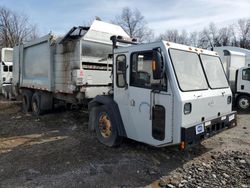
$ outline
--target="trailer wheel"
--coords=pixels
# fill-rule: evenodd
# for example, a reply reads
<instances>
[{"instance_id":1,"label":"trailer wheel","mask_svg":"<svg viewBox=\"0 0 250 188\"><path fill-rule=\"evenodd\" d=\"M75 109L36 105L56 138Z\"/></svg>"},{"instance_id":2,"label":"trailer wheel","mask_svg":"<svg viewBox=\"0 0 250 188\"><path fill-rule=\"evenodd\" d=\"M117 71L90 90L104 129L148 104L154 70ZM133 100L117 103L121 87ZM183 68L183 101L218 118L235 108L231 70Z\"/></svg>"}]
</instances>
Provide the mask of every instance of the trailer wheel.
<instances>
[{"instance_id":1,"label":"trailer wheel","mask_svg":"<svg viewBox=\"0 0 250 188\"><path fill-rule=\"evenodd\" d=\"M25 113L27 113L31 111L31 107L32 93L31 91L23 91L22 94L22 111Z\"/></svg>"},{"instance_id":2,"label":"trailer wheel","mask_svg":"<svg viewBox=\"0 0 250 188\"><path fill-rule=\"evenodd\" d=\"M9 93L8 92L4 90L3 94L6 99L9 99Z\"/></svg>"},{"instance_id":3,"label":"trailer wheel","mask_svg":"<svg viewBox=\"0 0 250 188\"><path fill-rule=\"evenodd\" d=\"M12 100L10 101L14 100L13 94L10 92L8 98L9 96L9 100Z\"/></svg>"},{"instance_id":4,"label":"trailer wheel","mask_svg":"<svg viewBox=\"0 0 250 188\"><path fill-rule=\"evenodd\" d=\"M31 105L32 111L35 116L38 116L43 114L43 110L41 108L41 95L40 97L39 93L35 92L37 93L34 93L32 97L32 101Z\"/></svg>"},{"instance_id":5,"label":"trailer wheel","mask_svg":"<svg viewBox=\"0 0 250 188\"><path fill-rule=\"evenodd\" d=\"M242 95L238 97L237 100L237 105L238 109L243 110L241 111L246 111L250 109L250 97L246 95Z\"/></svg>"},{"instance_id":6,"label":"trailer wheel","mask_svg":"<svg viewBox=\"0 0 250 188\"><path fill-rule=\"evenodd\" d=\"M122 136L121 138L118 134L117 128L112 118L112 115L106 106L98 106L96 110L96 115L97 115L94 121L95 130L98 140L105 145L112 147L120 145L122 141Z\"/></svg>"}]
</instances>

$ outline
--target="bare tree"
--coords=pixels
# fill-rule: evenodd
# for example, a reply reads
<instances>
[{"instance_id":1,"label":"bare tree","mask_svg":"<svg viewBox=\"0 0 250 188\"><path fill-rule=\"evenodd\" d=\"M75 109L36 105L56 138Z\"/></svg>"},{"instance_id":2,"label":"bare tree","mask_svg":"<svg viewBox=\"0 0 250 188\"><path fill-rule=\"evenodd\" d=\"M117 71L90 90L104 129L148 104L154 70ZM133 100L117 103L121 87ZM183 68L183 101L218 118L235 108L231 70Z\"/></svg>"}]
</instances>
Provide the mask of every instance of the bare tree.
<instances>
[{"instance_id":1,"label":"bare tree","mask_svg":"<svg viewBox=\"0 0 250 188\"><path fill-rule=\"evenodd\" d=\"M0 48L5 47L12 47L19 43L33 39L37 37L38 36L37 32L37 28L35 25L31 25L28 20L28 17L25 15L19 14L4 7L0 7Z\"/></svg>"},{"instance_id":2,"label":"bare tree","mask_svg":"<svg viewBox=\"0 0 250 188\"><path fill-rule=\"evenodd\" d=\"M135 38L136 38L141 42L147 41L147 42L152 40L153 38L153 31L147 27L147 23L144 17L140 12L138 9L133 9L126 7L124 8L123 9L121 15L116 16L115 20L111 21L114 23L119 25L127 32L130 37Z\"/></svg>"},{"instance_id":3,"label":"bare tree","mask_svg":"<svg viewBox=\"0 0 250 188\"><path fill-rule=\"evenodd\" d=\"M189 42L188 34L186 30L182 30L181 34L180 32L179 34L178 30L174 29L169 29L171 30L166 30L165 33L161 34L160 33L159 39L164 40L166 40L172 42L183 44L188 44Z\"/></svg>"},{"instance_id":4,"label":"bare tree","mask_svg":"<svg viewBox=\"0 0 250 188\"><path fill-rule=\"evenodd\" d=\"M224 27L220 29L219 28L218 35L218 45L221 46L227 46L232 44L233 40L233 30L232 26L228 26L230 27Z\"/></svg>"},{"instance_id":5,"label":"bare tree","mask_svg":"<svg viewBox=\"0 0 250 188\"><path fill-rule=\"evenodd\" d=\"M208 28L204 28L199 34L199 39L198 46L204 48L210 48L208 47L213 48L215 46L219 46L218 31L218 30L214 23L210 23Z\"/></svg>"},{"instance_id":6,"label":"bare tree","mask_svg":"<svg viewBox=\"0 0 250 188\"><path fill-rule=\"evenodd\" d=\"M168 41L177 43L179 39L179 34L178 30L174 29L170 29L172 30L166 30L165 33L161 34L160 34L159 38L162 40L166 40Z\"/></svg>"},{"instance_id":7,"label":"bare tree","mask_svg":"<svg viewBox=\"0 0 250 188\"><path fill-rule=\"evenodd\" d=\"M199 34L198 41L198 46L204 48L212 48L218 46L224 46L232 44L233 38L233 30L231 26L218 29L214 23L210 23L209 27L208 28L204 28Z\"/></svg>"},{"instance_id":8,"label":"bare tree","mask_svg":"<svg viewBox=\"0 0 250 188\"><path fill-rule=\"evenodd\" d=\"M230 25L225 27L219 28L213 23L211 23L201 31L199 32L195 31L188 34L185 30L180 33L177 29L166 30L165 33L159 35L158 39L168 40L169 41L184 44L193 46L207 49L208 48L212 48L218 46L236 46L248 49L250 49L250 20L249 18L247 19L240 19L237 24L238 25Z\"/></svg>"},{"instance_id":9,"label":"bare tree","mask_svg":"<svg viewBox=\"0 0 250 188\"><path fill-rule=\"evenodd\" d=\"M187 31L186 30L182 30L181 34L179 36L179 43L182 44L188 45L189 44L189 40L188 36L189 38Z\"/></svg>"},{"instance_id":10,"label":"bare tree","mask_svg":"<svg viewBox=\"0 0 250 188\"><path fill-rule=\"evenodd\" d=\"M232 39L230 45L230 46L234 46L239 47L239 42L237 38L238 36L236 33L234 27L232 30Z\"/></svg>"},{"instance_id":11,"label":"bare tree","mask_svg":"<svg viewBox=\"0 0 250 188\"><path fill-rule=\"evenodd\" d=\"M191 46L198 47L198 32L194 31L189 34L189 38L188 41L189 39L188 44Z\"/></svg>"},{"instance_id":12,"label":"bare tree","mask_svg":"<svg viewBox=\"0 0 250 188\"><path fill-rule=\"evenodd\" d=\"M239 35L239 43L240 47L245 48L246 48L250 49L250 19L242 19L238 20L237 28Z\"/></svg>"}]
</instances>

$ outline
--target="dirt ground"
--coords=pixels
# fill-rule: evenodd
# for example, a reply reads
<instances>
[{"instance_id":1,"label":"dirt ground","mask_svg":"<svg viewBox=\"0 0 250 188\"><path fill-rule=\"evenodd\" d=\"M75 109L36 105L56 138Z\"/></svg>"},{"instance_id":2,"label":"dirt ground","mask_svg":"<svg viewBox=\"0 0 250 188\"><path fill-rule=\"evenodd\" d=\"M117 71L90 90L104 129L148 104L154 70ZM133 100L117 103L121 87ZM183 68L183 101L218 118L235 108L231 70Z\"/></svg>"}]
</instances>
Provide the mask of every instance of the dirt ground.
<instances>
[{"instance_id":1,"label":"dirt ground","mask_svg":"<svg viewBox=\"0 0 250 188\"><path fill-rule=\"evenodd\" d=\"M88 132L87 124L88 122L88 112L83 110L76 112L59 109L52 113L39 117L34 117L29 114L23 114L20 109L20 104L13 102L9 103L0 99L0 187L64 187L141 187L145 186L152 187L158 187L159 179L173 174L176 170L196 161L206 161L214 152L243 151L250 157L250 122L250 114L238 114L238 126L232 129L226 131L204 141L201 145L194 148L190 151L188 155L181 152L175 147L156 148L127 139L119 148L110 148L100 144L92 133Z\"/></svg>"}]
</instances>

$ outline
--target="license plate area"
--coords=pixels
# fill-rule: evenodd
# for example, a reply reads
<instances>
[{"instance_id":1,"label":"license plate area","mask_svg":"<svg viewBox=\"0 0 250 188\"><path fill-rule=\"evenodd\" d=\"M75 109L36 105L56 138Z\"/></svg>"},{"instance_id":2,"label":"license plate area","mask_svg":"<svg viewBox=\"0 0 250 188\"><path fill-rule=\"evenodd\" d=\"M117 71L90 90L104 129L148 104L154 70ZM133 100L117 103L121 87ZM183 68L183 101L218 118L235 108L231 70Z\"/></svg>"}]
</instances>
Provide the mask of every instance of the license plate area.
<instances>
[{"instance_id":1,"label":"license plate area","mask_svg":"<svg viewBox=\"0 0 250 188\"><path fill-rule=\"evenodd\" d=\"M204 132L204 124L202 123L203 124L196 125L195 129L196 133L196 135L200 134Z\"/></svg>"}]
</instances>

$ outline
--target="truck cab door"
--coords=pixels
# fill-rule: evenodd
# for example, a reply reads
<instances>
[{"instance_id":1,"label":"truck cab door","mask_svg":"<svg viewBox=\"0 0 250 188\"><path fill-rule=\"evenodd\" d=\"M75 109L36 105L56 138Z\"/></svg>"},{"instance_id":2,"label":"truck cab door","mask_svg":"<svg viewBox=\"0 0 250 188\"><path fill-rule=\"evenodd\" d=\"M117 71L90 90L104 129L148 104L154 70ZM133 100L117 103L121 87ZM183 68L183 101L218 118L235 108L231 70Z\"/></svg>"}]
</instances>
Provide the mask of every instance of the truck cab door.
<instances>
[{"instance_id":1,"label":"truck cab door","mask_svg":"<svg viewBox=\"0 0 250 188\"><path fill-rule=\"evenodd\" d=\"M245 93L249 93L250 95L250 68L249 68L243 67L245 68L241 68L238 70L237 85L237 92Z\"/></svg>"},{"instance_id":2,"label":"truck cab door","mask_svg":"<svg viewBox=\"0 0 250 188\"><path fill-rule=\"evenodd\" d=\"M161 146L169 144L172 142L173 125L172 121L173 107L173 98L171 88L166 78L159 80L154 80L152 72L152 58L153 54L152 49L148 51L145 51L128 54L123 54L126 58L126 80L122 88L119 85L119 70L116 74L116 85L114 93L114 98L119 107L124 126L126 131L127 137L145 143L155 146ZM116 63L118 60L120 55L116 55Z\"/></svg>"}]
</instances>

